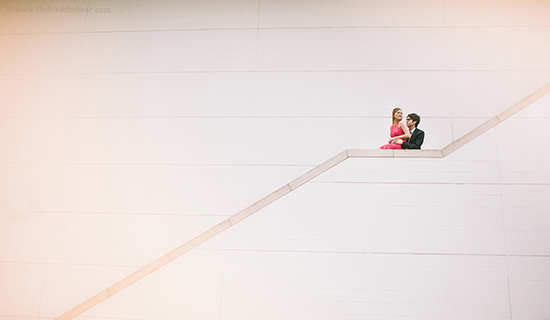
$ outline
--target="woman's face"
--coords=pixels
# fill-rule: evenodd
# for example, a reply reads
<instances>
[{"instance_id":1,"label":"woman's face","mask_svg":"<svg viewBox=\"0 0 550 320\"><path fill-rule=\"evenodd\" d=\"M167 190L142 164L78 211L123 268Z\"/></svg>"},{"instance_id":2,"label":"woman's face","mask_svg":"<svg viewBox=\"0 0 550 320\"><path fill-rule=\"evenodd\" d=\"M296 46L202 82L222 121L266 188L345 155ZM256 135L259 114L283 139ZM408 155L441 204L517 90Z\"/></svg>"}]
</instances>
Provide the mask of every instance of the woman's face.
<instances>
[{"instance_id":1,"label":"woman's face","mask_svg":"<svg viewBox=\"0 0 550 320\"><path fill-rule=\"evenodd\" d=\"M402 110L397 110L394 116L396 120L401 121L402 119Z\"/></svg>"}]
</instances>

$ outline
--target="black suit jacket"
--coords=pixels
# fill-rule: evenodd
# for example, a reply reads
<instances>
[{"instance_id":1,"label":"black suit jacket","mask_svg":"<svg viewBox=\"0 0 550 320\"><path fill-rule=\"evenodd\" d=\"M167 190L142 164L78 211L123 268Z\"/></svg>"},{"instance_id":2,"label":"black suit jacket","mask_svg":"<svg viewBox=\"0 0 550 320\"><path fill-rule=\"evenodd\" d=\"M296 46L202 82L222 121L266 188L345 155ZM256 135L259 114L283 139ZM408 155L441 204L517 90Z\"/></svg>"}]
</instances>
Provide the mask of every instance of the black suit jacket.
<instances>
[{"instance_id":1,"label":"black suit jacket","mask_svg":"<svg viewBox=\"0 0 550 320\"><path fill-rule=\"evenodd\" d=\"M402 148L405 149L421 149L421 145L423 144L425 134L424 131L420 130L421 129L416 128L413 133L411 137L404 142L402 144Z\"/></svg>"}]
</instances>

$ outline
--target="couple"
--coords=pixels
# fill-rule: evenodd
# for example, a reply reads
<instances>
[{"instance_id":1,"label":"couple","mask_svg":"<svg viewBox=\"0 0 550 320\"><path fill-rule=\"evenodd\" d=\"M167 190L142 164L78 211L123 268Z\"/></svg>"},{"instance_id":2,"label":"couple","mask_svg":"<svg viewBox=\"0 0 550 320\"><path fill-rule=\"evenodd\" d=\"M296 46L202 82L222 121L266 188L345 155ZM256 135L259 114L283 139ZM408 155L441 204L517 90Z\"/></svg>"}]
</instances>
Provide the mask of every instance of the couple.
<instances>
[{"instance_id":1,"label":"couple","mask_svg":"<svg viewBox=\"0 0 550 320\"><path fill-rule=\"evenodd\" d=\"M402 121L403 117L402 109L398 108L394 108L392 112L392 125L390 128L390 137L389 143L380 147L380 149L420 149L424 139L424 132L416 127L420 122L420 117L415 113L407 114L406 121Z\"/></svg>"}]
</instances>

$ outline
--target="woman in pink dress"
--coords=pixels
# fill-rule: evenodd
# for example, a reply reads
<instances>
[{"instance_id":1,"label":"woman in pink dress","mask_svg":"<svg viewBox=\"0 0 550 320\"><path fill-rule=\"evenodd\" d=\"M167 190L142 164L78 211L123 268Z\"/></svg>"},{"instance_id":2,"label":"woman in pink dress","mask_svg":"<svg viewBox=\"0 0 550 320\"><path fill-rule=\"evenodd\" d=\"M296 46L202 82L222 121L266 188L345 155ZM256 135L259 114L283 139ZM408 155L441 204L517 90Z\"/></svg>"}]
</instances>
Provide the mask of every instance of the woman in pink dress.
<instances>
[{"instance_id":1,"label":"woman in pink dress","mask_svg":"<svg viewBox=\"0 0 550 320\"><path fill-rule=\"evenodd\" d=\"M390 128L390 138L387 144L380 147L380 149L402 149L402 145L395 142L402 142L410 137L409 129L406 125L402 120L403 116L402 110L399 108L394 108L392 112L392 125Z\"/></svg>"}]
</instances>

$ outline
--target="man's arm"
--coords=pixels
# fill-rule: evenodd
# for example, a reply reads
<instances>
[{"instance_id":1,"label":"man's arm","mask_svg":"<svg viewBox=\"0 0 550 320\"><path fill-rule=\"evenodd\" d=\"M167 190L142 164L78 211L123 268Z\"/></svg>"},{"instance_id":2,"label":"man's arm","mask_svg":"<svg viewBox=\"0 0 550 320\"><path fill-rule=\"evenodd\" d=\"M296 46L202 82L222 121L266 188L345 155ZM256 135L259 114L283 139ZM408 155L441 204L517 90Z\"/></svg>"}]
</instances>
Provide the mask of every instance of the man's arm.
<instances>
[{"instance_id":1,"label":"man's arm","mask_svg":"<svg viewBox=\"0 0 550 320\"><path fill-rule=\"evenodd\" d=\"M415 137L411 137L410 141L402 143L402 148L405 149L421 149L421 145L423 144L424 136L425 135L423 131L419 129L415 130L419 132L413 136Z\"/></svg>"}]
</instances>

